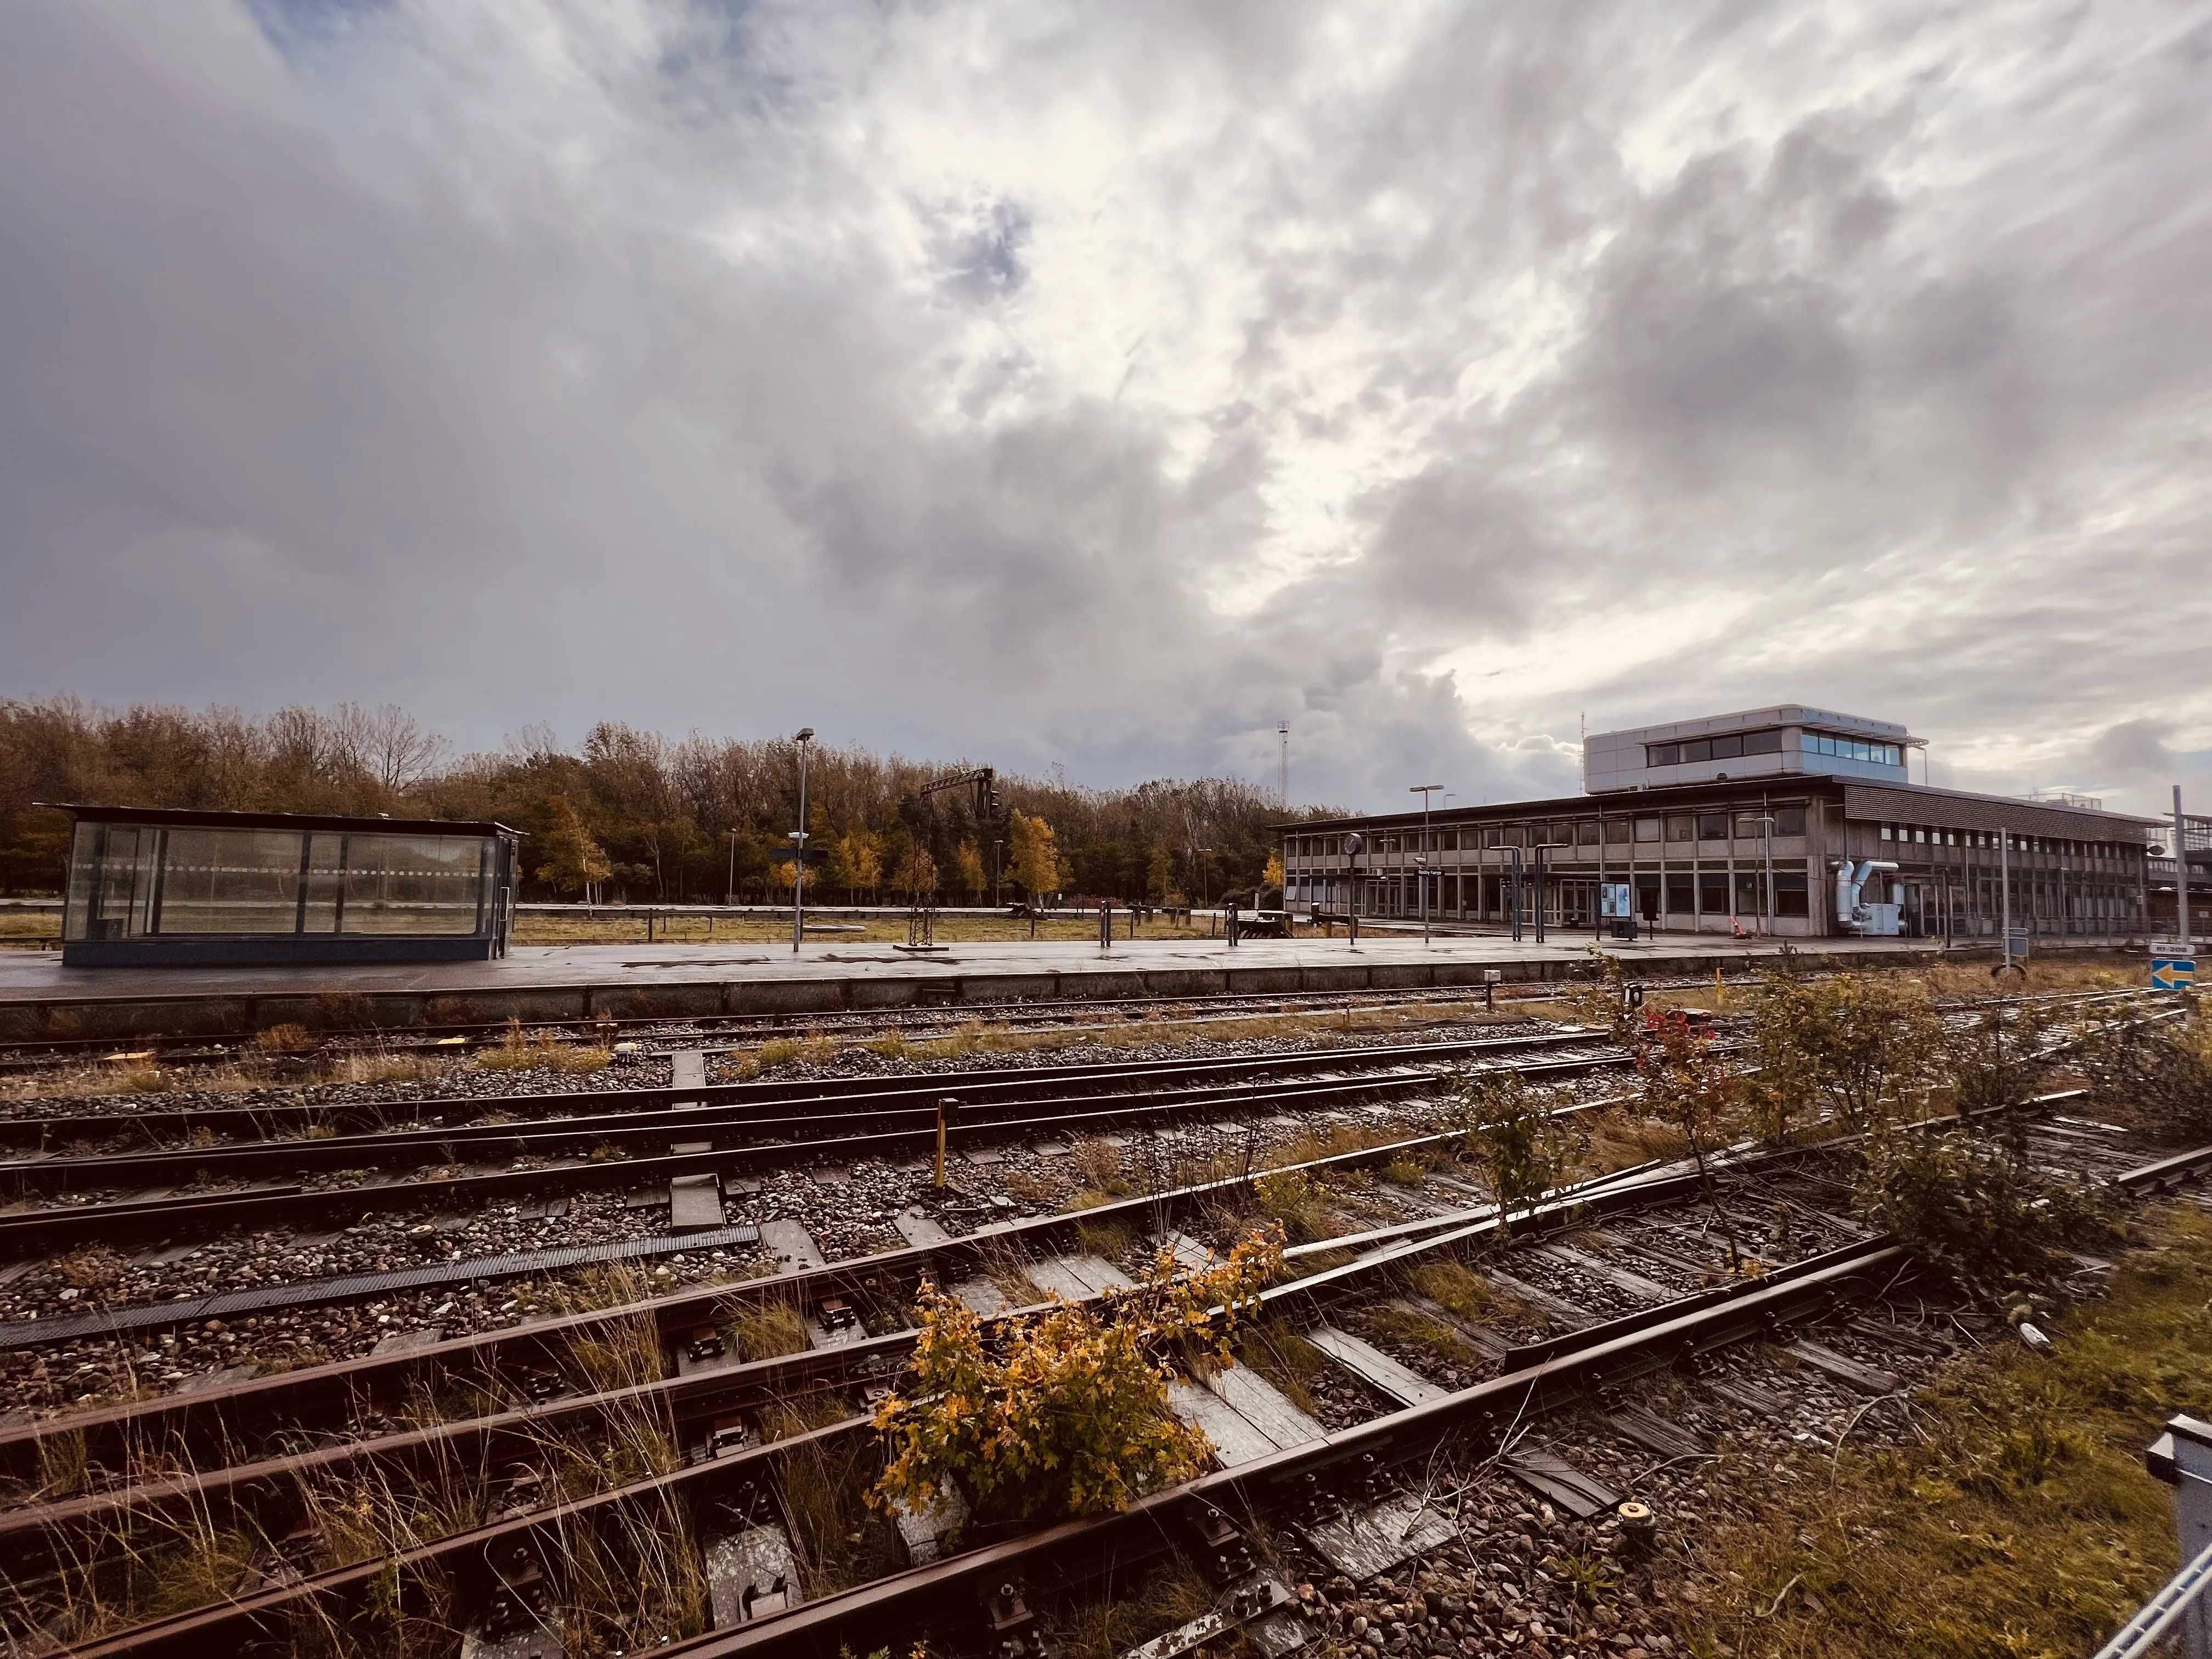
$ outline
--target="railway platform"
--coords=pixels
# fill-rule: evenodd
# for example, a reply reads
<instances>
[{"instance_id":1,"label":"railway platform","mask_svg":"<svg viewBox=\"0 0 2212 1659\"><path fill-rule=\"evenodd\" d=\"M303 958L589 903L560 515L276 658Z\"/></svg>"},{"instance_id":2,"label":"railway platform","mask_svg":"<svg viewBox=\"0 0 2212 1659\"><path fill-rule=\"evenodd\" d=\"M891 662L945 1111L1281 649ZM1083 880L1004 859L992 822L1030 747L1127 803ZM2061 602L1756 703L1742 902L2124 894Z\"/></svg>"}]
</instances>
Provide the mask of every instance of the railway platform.
<instances>
[{"instance_id":1,"label":"railway platform","mask_svg":"<svg viewBox=\"0 0 2212 1659\"><path fill-rule=\"evenodd\" d=\"M916 1006L1437 988L1574 977L1589 963L1587 934L1556 935L1544 944L1484 937L1335 939L1116 941L1109 951L1089 942L973 942L919 957L884 945L811 943L797 953L776 946L713 945L523 946L487 961L263 967L70 969L47 952L0 955L0 1042L162 1033L217 1036L296 1023L312 1029L477 1025L516 1018L530 1022L824 1013ZM1604 945L1634 974L1654 977L1745 971L1784 943L1683 934ZM1800 952L1809 963L1839 959L1923 960L1939 955L1917 941L1840 939Z\"/></svg>"}]
</instances>

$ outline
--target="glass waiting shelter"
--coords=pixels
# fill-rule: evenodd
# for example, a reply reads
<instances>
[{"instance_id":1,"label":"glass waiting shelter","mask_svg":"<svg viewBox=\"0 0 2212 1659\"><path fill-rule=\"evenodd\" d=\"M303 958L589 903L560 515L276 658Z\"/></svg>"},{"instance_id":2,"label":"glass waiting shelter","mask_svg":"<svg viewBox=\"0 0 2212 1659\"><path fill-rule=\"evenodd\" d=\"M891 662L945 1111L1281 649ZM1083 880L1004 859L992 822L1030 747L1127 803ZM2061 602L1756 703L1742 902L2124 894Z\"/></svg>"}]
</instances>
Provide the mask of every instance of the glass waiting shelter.
<instances>
[{"instance_id":1,"label":"glass waiting shelter","mask_svg":"<svg viewBox=\"0 0 2212 1659\"><path fill-rule=\"evenodd\" d=\"M518 873L519 833L500 823L63 805L74 817L62 949L65 966L356 962L480 959L505 954Z\"/></svg>"}]
</instances>

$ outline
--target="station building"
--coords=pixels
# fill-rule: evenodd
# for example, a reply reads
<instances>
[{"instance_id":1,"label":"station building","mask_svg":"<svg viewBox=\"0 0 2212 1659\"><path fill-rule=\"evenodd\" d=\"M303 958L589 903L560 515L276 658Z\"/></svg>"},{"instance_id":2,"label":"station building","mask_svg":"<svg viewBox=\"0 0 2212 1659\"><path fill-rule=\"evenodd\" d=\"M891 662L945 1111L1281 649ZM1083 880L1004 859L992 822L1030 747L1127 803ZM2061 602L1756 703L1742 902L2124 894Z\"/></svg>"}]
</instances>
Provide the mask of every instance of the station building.
<instances>
[{"instance_id":1,"label":"station building","mask_svg":"<svg viewBox=\"0 0 2212 1659\"><path fill-rule=\"evenodd\" d=\"M74 817L62 934L64 966L270 963L483 959L504 954L511 928L520 833L496 823L62 805Z\"/></svg>"},{"instance_id":2,"label":"station building","mask_svg":"<svg viewBox=\"0 0 2212 1659\"><path fill-rule=\"evenodd\" d=\"M1925 745L1900 726L1795 704L1590 736L1584 745L1584 794L1540 800L1407 812L1283 826L1286 904L1292 909L1404 919L1427 914L1441 920L1510 925L1517 894L1524 920L1598 931L1601 886L1625 884L1640 929L1821 938L1859 934L1995 940L2008 906L2014 932L2080 942L2138 940L2146 933L2147 835L2156 823L2078 799L2024 800L1936 788L1910 781L1911 751Z\"/></svg>"}]
</instances>

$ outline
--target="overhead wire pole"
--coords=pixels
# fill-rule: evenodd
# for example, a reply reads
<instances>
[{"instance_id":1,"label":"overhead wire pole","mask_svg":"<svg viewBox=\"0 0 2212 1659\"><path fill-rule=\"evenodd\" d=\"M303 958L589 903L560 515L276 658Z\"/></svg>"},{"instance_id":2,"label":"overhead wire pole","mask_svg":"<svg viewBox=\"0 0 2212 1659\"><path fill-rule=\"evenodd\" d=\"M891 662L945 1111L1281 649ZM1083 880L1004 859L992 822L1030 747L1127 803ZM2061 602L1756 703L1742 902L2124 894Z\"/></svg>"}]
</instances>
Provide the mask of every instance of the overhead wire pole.
<instances>
[{"instance_id":1,"label":"overhead wire pole","mask_svg":"<svg viewBox=\"0 0 2212 1659\"><path fill-rule=\"evenodd\" d=\"M1428 885L1430 866L1432 861L1433 851L1430 826L1431 795L1443 790L1444 785L1409 786L1408 793L1419 793L1424 796L1423 851L1416 872L1420 889L1420 905L1425 948L1431 943L1431 931Z\"/></svg>"},{"instance_id":2,"label":"overhead wire pole","mask_svg":"<svg viewBox=\"0 0 2212 1659\"><path fill-rule=\"evenodd\" d=\"M2191 925L2189 909L2189 873L2187 863L2186 824L2184 814L2181 787L2177 783L2172 787L2176 879L2177 929L2178 955L2185 959L2193 957Z\"/></svg>"},{"instance_id":3,"label":"overhead wire pole","mask_svg":"<svg viewBox=\"0 0 2212 1659\"><path fill-rule=\"evenodd\" d=\"M793 950L795 956L799 953L803 935L804 889L807 833L806 784L808 746L815 734L812 727L801 728L795 737L799 762L799 827L793 833L795 846L794 864Z\"/></svg>"}]
</instances>

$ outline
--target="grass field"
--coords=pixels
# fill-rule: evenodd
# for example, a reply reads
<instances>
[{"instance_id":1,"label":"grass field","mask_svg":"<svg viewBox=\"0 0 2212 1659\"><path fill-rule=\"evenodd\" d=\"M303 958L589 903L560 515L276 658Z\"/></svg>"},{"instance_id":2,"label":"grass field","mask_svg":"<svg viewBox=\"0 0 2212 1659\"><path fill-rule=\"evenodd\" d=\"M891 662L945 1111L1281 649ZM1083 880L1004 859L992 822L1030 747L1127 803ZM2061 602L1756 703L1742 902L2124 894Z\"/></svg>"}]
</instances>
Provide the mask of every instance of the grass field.
<instances>
[{"instance_id":1,"label":"grass field","mask_svg":"<svg viewBox=\"0 0 2212 1659\"><path fill-rule=\"evenodd\" d=\"M2174 1413L2203 1413L2212 1401L2212 1214L2179 1206L2148 1227L2147 1245L2123 1261L2109 1294L2062 1313L2054 1322L2055 1353L2039 1357L2007 1333L1911 1399L1912 1437L1902 1448L1808 1456L1788 1494L1718 1532L1703 1553L1701 1580L1675 1596L1699 1658L1779 1659L2051 1659L2091 1652L2177 1565L2172 1492L2144 1470L2143 1451Z\"/></svg>"}]
</instances>

